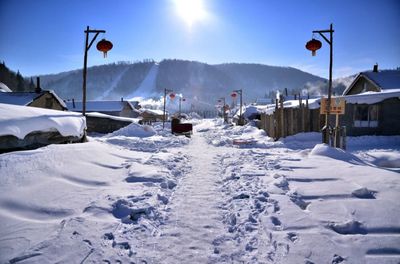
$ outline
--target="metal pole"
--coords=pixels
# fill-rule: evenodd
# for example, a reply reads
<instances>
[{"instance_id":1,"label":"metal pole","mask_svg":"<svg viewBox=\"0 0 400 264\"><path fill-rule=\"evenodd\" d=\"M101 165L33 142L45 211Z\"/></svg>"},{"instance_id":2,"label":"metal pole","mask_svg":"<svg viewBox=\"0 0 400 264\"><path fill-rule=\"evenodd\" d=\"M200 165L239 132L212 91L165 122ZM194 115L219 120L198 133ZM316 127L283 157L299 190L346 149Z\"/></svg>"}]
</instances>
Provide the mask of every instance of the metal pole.
<instances>
[{"instance_id":1,"label":"metal pole","mask_svg":"<svg viewBox=\"0 0 400 264\"><path fill-rule=\"evenodd\" d=\"M90 48L99 34L101 33L105 33L107 31L103 30L90 30L88 25L87 28L85 31L85 45L84 58L83 77L83 86L82 109L82 113L85 117L86 111L86 88L87 70L87 60L88 52ZM96 33L90 43L89 42L89 33Z\"/></svg>"},{"instance_id":2,"label":"metal pole","mask_svg":"<svg viewBox=\"0 0 400 264\"><path fill-rule=\"evenodd\" d=\"M88 44L89 26L87 26L87 30L85 32L85 46L84 57L83 76L83 88L82 107L82 113L84 117L86 113L86 86L87 68L87 62Z\"/></svg>"},{"instance_id":3,"label":"metal pole","mask_svg":"<svg viewBox=\"0 0 400 264\"><path fill-rule=\"evenodd\" d=\"M332 89L332 76L333 58L333 26L331 22L330 27L330 50L330 55L329 74L328 95L327 110L327 116L328 114L327 122L327 126L329 129L330 125L330 109L331 105Z\"/></svg>"},{"instance_id":4,"label":"metal pole","mask_svg":"<svg viewBox=\"0 0 400 264\"><path fill-rule=\"evenodd\" d=\"M330 56L329 73L328 90L327 109L325 117L325 130L323 130L323 140L322 138L323 143L329 143L329 138L330 118L331 95L332 97L332 78L333 56L333 25L331 22L329 30L316 30L312 32L315 33L319 33L319 34L330 46ZM329 39L327 39L327 37L322 33L329 33Z\"/></svg>"},{"instance_id":5,"label":"metal pole","mask_svg":"<svg viewBox=\"0 0 400 264\"><path fill-rule=\"evenodd\" d=\"M181 115L181 105L182 97L179 97L179 118Z\"/></svg>"},{"instance_id":6,"label":"metal pole","mask_svg":"<svg viewBox=\"0 0 400 264\"><path fill-rule=\"evenodd\" d=\"M166 112L166 96L167 90L165 87L164 92L164 97L163 112L163 130L165 126Z\"/></svg>"},{"instance_id":7,"label":"metal pole","mask_svg":"<svg viewBox=\"0 0 400 264\"><path fill-rule=\"evenodd\" d=\"M242 90L238 90L240 91L240 116L239 121L242 126Z\"/></svg>"}]
</instances>

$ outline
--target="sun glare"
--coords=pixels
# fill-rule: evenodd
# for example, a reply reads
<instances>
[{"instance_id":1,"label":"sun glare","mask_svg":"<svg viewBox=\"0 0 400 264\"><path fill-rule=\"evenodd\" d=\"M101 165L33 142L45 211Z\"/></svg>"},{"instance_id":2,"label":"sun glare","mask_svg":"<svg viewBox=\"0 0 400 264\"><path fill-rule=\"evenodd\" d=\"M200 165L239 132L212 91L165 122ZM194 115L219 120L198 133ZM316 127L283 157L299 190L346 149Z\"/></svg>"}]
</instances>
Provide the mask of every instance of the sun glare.
<instances>
[{"instance_id":1,"label":"sun glare","mask_svg":"<svg viewBox=\"0 0 400 264\"><path fill-rule=\"evenodd\" d=\"M192 27L195 22L201 21L205 19L207 14L205 9L204 6L203 0L174 0L174 1L178 15L183 19L186 25L190 28Z\"/></svg>"}]
</instances>

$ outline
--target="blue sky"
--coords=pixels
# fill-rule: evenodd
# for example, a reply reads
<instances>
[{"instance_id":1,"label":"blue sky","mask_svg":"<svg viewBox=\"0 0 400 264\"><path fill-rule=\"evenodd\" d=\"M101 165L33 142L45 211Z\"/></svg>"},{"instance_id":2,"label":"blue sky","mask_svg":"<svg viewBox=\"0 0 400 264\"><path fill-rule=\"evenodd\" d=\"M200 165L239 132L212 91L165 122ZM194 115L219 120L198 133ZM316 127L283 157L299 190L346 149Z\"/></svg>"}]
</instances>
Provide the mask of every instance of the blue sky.
<instances>
[{"instance_id":1,"label":"blue sky","mask_svg":"<svg viewBox=\"0 0 400 264\"><path fill-rule=\"evenodd\" d=\"M202 8L197 8L192 17L199 17L191 25L179 11L182 0L119 0L112 1L90 0L0 0L0 60L4 60L9 68L20 71L24 76L52 73L81 68L83 64L84 32L87 25L93 28L106 30L104 37L112 41L114 45L106 60L93 46L90 51L88 62L89 66L121 61L135 61L145 59L153 59L157 61L168 58L195 60L212 64L232 62L260 63L279 66L291 66L324 77L328 77L329 55L329 46L321 39L323 46L313 58L303 45L312 37L312 30L328 29L331 22L334 27L334 78L346 76L363 70L372 69L373 64L378 63L380 68L396 68L400 66L400 0L337 0L333 1L313 0L183 0L184 1L200 1Z\"/></svg>"}]
</instances>

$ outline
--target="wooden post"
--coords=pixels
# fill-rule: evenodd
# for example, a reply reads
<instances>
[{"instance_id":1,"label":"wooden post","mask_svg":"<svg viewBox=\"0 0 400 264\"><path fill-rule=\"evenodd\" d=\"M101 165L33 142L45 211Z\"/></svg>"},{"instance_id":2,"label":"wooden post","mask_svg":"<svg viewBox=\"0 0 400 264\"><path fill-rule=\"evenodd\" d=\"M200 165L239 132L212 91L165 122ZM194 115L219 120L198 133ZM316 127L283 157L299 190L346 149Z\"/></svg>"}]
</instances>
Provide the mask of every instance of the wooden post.
<instances>
[{"instance_id":1,"label":"wooden post","mask_svg":"<svg viewBox=\"0 0 400 264\"><path fill-rule=\"evenodd\" d=\"M340 133L339 120L339 116L340 115L336 114L336 119L334 133L334 147L340 147Z\"/></svg>"},{"instance_id":2,"label":"wooden post","mask_svg":"<svg viewBox=\"0 0 400 264\"><path fill-rule=\"evenodd\" d=\"M87 70L87 63L88 45L88 40L89 30L89 26L87 26L87 30L85 32L85 44L84 57L83 76L83 87L82 106L82 115L85 116L86 112L86 88Z\"/></svg>"},{"instance_id":3,"label":"wooden post","mask_svg":"<svg viewBox=\"0 0 400 264\"><path fill-rule=\"evenodd\" d=\"M273 114L274 126L274 138L277 139L279 138L280 125L279 114L279 102L277 98L275 101L275 110Z\"/></svg>"},{"instance_id":4,"label":"wooden post","mask_svg":"<svg viewBox=\"0 0 400 264\"><path fill-rule=\"evenodd\" d=\"M283 101L281 98L280 103L280 109L281 107L280 115L281 131L280 130L281 134L281 137L285 137L285 132L284 117L284 112Z\"/></svg>"},{"instance_id":5,"label":"wooden post","mask_svg":"<svg viewBox=\"0 0 400 264\"><path fill-rule=\"evenodd\" d=\"M294 110L292 107L290 110L290 135L294 135L295 134L294 129L294 121L295 123L294 116Z\"/></svg>"},{"instance_id":6,"label":"wooden post","mask_svg":"<svg viewBox=\"0 0 400 264\"><path fill-rule=\"evenodd\" d=\"M86 89L87 69L87 62L88 52L90 48L100 33L104 33L107 31L103 30L90 30L88 25L85 31L85 46L84 57L83 76L83 83L82 87L83 92L82 101L82 113L85 117L86 111ZM89 43L89 33L95 33L95 35Z\"/></svg>"},{"instance_id":7,"label":"wooden post","mask_svg":"<svg viewBox=\"0 0 400 264\"><path fill-rule=\"evenodd\" d=\"M166 96L167 90L165 87L164 91L163 104L163 129L165 128L166 112Z\"/></svg>"}]
</instances>

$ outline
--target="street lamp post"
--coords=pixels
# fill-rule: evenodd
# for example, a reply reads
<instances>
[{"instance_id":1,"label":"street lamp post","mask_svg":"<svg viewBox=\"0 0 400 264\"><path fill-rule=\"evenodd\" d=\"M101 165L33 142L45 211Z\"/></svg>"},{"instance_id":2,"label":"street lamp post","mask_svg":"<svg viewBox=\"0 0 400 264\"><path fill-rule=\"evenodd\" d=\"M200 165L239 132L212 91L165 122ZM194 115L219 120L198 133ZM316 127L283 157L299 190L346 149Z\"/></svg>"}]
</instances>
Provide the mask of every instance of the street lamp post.
<instances>
[{"instance_id":1,"label":"street lamp post","mask_svg":"<svg viewBox=\"0 0 400 264\"><path fill-rule=\"evenodd\" d=\"M224 123L227 123L226 112L226 102L225 97L221 97L219 100L220 102L221 100L223 104L222 105L222 114L224 121Z\"/></svg>"},{"instance_id":2,"label":"street lamp post","mask_svg":"<svg viewBox=\"0 0 400 264\"><path fill-rule=\"evenodd\" d=\"M332 89L332 77L333 55L333 25L332 22L330 25L330 29L324 30L315 30L311 32L314 33L318 33L330 46L330 54L329 75L328 92L327 109L325 117L325 126L323 132L322 139L323 143L329 143L329 137L330 119L329 121L331 103ZM323 34L325 33L329 33L329 39Z\"/></svg>"},{"instance_id":3,"label":"street lamp post","mask_svg":"<svg viewBox=\"0 0 400 264\"><path fill-rule=\"evenodd\" d=\"M238 89L240 90L235 90L232 92L237 93L240 95L240 103L239 118L238 124L241 125L243 124L242 109L242 89Z\"/></svg>"},{"instance_id":4,"label":"street lamp post","mask_svg":"<svg viewBox=\"0 0 400 264\"><path fill-rule=\"evenodd\" d=\"M164 98L163 107L163 130L165 126L166 114L166 97L167 93L169 93L173 91L174 90L166 89L165 87L164 92L164 96L163 100Z\"/></svg>"},{"instance_id":5,"label":"street lamp post","mask_svg":"<svg viewBox=\"0 0 400 264\"><path fill-rule=\"evenodd\" d=\"M86 89L87 69L87 60L88 52L97 37L100 33L104 33L107 31L103 30L98 30L90 29L88 25L87 28L84 32L85 32L85 44L84 57L83 76L83 88L82 107L82 113L85 117L86 111ZM91 40L89 44L89 34L91 33L95 33L94 37Z\"/></svg>"},{"instance_id":6,"label":"street lamp post","mask_svg":"<svg viewBox=\"0 0 400 264\"><path fill-rule=\"evenodd\" d=\"M181 115L181 105L182 101L185 101L185 97L184 99L181 95L179 98L179 119Z\"/></svg>"}]
</instances>

